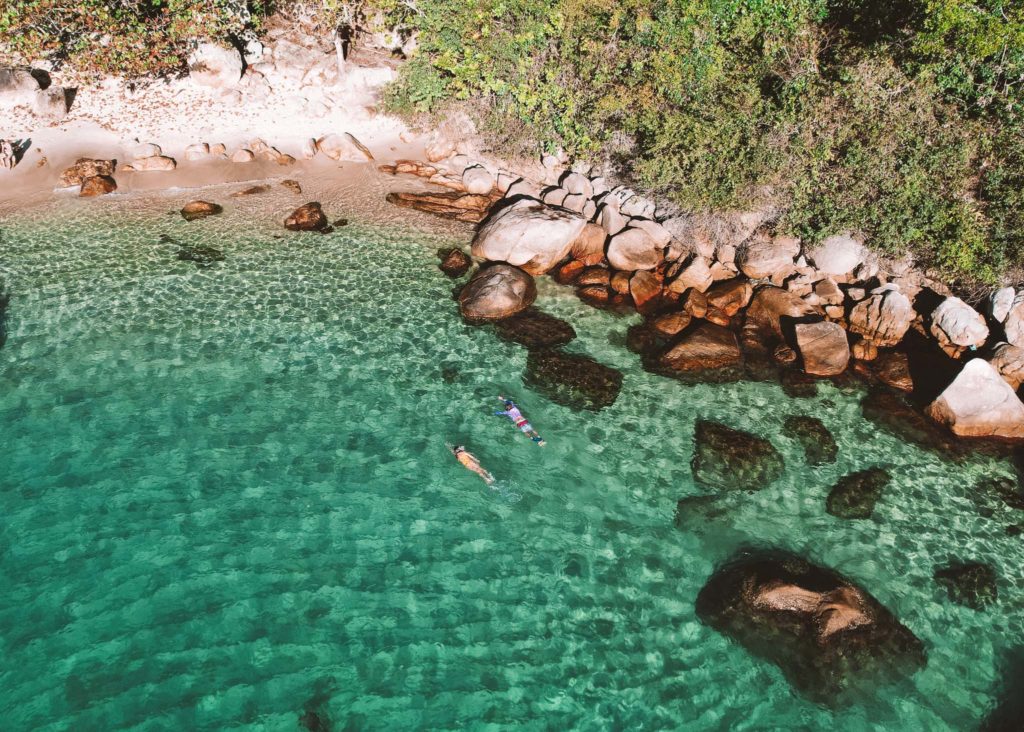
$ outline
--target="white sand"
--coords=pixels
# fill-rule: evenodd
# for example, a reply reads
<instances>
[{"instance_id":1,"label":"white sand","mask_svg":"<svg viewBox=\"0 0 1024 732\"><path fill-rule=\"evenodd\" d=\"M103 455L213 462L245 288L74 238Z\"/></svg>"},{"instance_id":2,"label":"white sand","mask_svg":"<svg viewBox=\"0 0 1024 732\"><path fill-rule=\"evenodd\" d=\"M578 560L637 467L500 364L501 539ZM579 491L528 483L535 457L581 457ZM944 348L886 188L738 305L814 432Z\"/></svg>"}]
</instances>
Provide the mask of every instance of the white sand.
<instances>
[{"instance_id":1,"label":"white sand","mask_svg":"<svg viewBox=\"0 0 1024 732\"><path fill-rule=\"evenodd\" d=\"M330 133L350 132L370 149L377 161L423 157L423 137L410 132L400 120L376 113L382 87L394 76L391 68L349 65L339 84L326 90L303 88L278 79L271 93L242 92L240 105L222 91L200 87L187 78L156 81L136 89L119 79L109 79L97 85L79 87L68 115L57 123L39 118L28 108L0 109L0 138L32 140L30 148L14 171L0 170L0 202L25 204L40 201L53 194L60 172L80 157L115 158L119 163L131 161L131 151L139 142L160 144L163 154L175 158L179 166L172 172L117 172L119 192L200 186L218 182L287 177L313 167L321 174L330 174L331 166L341 167L320 155L313 161L302 160L303 142ZM194 143L225 143L229 154L257 138L298 159L294 166L282 166L261 159L247 164L212 159L195 161L184 160L185 147ZM318 119L307 112L308 104L323 100L326 114ZM70 85L58 72L53 74L53 83Z\"/></svg>"}]
</instances>

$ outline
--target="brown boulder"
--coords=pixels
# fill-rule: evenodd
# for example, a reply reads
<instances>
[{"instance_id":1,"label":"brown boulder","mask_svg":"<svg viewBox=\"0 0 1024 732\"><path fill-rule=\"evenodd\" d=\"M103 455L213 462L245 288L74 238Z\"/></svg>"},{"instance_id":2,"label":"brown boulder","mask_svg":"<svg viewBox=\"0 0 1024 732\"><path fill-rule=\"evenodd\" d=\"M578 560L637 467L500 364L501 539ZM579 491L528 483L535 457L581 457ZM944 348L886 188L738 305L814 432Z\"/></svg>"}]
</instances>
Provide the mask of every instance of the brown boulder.
<instances>
[{"instance_id":1,"label":"brown boulder","mask_svg":"<svg viewBox=\"0 0 1024 732\"><path fill-rule=\"evenodd\" d=\"M914 384L911 375L909 359L905 353L894 351L880 354L872 364L874 374L880 381L894 389L909 393L914 390Z\"/></svg>"},{"instance_id":2,"label":"brown boulder","mask_svg":"<svg viewBox=\"0 0 1024 732\"><path fill-rule=\"evenodd\" d=\"M689 312L683 311L663 314L650 321L650 328L658 335L667 338L673 337L687 328L691 324L692 317Z\"/></svg>"},{"instance_id":3,"label":"brown boulder","mask_svg":"<svg viewBox=\"0 0 1024 732\"><path fill-rule=\"evenodd\" d=\"M861 335L879 347L891 347L896 345L902 340L915 316L910 300L894 285L886 285L872 291L869 297L857 303L851 310L848 317L850 331Z\"/></svg>"},{"instance_id":4,"label":"brown boulder","mask_svg":"<svg viewBox=\"0 0 1024 732\"><path fill-rule=\"evenodd\" d=\"M721 311L728 317L732 317L749 304L753 295L753 288L748 280L739 278L721 281L711 286L704 294L709 307L715 308Z\"/></svg>"},{"instance_id":5,"label":"brown boulder","mask_svg":"<svg viewBox=\"0 0 1024 732\"><path fill-rule=\"evenodd\" d=\"M653 271L636 271L629 282L629 293L638 312L646 313L654 309L660 304L661 298L663 278Z\"/></svg>"},{"instance_id":6,"label":"brown boulder","mask_svg":"<svg viewBox=\"0 0 1024 732\"><path fill-rule=\"evenodd\" d=\"M446 251L439 266L443 273L454 279L463 276L469 269L472 265L472 261L468 255L458 249L453 248Z\"/></svg>"},{"instance_id":7,"label":"brown boulder","mask_svg":"<svg viewBox=\"0 0 1024 732\"><path fill-rule=\"evenodd\" d=\"M629 283L632 272L617 271L612 274L610 281L610 286L613 291L620 295L628 295L630 291Z\"/></svg>"},{"instance_id":8,"label":"brown boulder","mask_svg":"<svg viewBox=\"0 0 1024 732\"><path fill-rule=\"evenodd\" d=\"M470 280L459 294L460 309L464 318L470 321L498 320L514 316L528 308L535 301L537 294L536 285L533 277L519 268L504 263L480 269Z\"/></svg>"},{"instance_id":9,"label":"brown boulder","mask_svg":"<svg viewBox=\"0 0 1024 732\"><path fill-rule=\"evenodd\" d=\"M741 335L744 347L753 353L768 353L775 345L784 340L783 325L814 315L822 315L821 311L790 292L775 286L766 285L757 289L746 312L746 316Z\"/></svg>"},{"instance_id":10,"label":"brown boulder","mask_svg":"<svg viewBox=\"0 0 1024 732\"><path fill-rule=\"evenodd\" d=\"M391 192L386 195L387 202L402 207L410 208L446 218L475 223L483 221L495 199L488 196L455 192L425 192L421 193L403 192Z\"/></svg>"},{"instance_id":11,"label":"brown boulder","mask_svg":"<svg viewBox=\"0 0 1024 732\"><path fill-rule=\"evenodd\" d=\"M329 222L319 202L310 202L296 209L283 223L286 228L293 231L325 231L329 226Z\"/></svg>"},{"instance_id":12,"label":"brown boulder","mask_svg":"<svg viewBox=\"0 0 1024 732\"><path fill-rule=\"evenodd\" d=\"M576 281L576 285L580 287L591 286L606 286L610 285L611 279L611 271L602 267L588 267L582 273Z\"/></svg>"},{"instance_id":13,"label":"brown boulder","mask_svg":"<svg viewBox=\"0 0 1024 732\"><path fill-rule=\"evenodd\" d=\"M91 197L109 194L117 189L117 184L113 177L106 175L97 175L87 177L82 181L79 196L82 197Z\"/></svg>"},{"instance_id":14,"label":"brown boulder","mask_svg":"<svg viewBox=\"0 0 1024 732\"><path fill-rule=\"evenodd\" d=\"M809 374L828 377L838 375L845 370L850 359L850 352L846 332L836 323L825 321L811 323L797 323L794 327L796 346L802 360L804 371Z\"/></svg>"},{"instance_id":15,"label":"brown boulder","mask_svg":"<svg viewBox=\"0 0 1024 732\"><path fill-rule=\"evenodd\" d=\"M657 366L664 370L675 372L696 372L738 366L743 359L735 334L727 329L707 322L703 322L685 333L657 358Z\"/></svg>"},{"instance_id":16,"label":"brown boulder","mask_svg":"<svg viewBox=\"0 0 1024 732\"><path fill-rule=\"evenodd\" d=\"M587 285L578 288L576 291L577 296L584 302L594 307L602 308L608 305L612 294L606 286L596 285Z\"/></svg>"},{"instance_id":17,"label":"brown boulder","mask_svg":"<svg viewBox=\"0 0 1024 732\"><path fill-rule=\"evenodd\" d=\"M581 260L571 260L555 270L553 277L558 284L567 285L575 284L585 268L584 264Z\"/></svg>"},{"instance_id":18,"label":"brown boulder","mask_svg":"<svg viewBox=\"0 0 1024 732\"><path fill-rule=\"evenodd\" d=\"M87 178L100 176L113 177L116 161L84 158L79 158L74 165L64 170L61 174L59 181L60 187L69 187L82 184Z\"/></svg>"},{"instance_id":19,"label":"brown boulder","mask_svg":"<svg viewBox=\"0 0 1024 732\"><path fill-rule=\"evenodd\" d=\"M201 200L196 200L188 203L181 209L181 215L187 221L191 221L222 213L223 209L221 205Z\"/></svg>"}]
</instances>

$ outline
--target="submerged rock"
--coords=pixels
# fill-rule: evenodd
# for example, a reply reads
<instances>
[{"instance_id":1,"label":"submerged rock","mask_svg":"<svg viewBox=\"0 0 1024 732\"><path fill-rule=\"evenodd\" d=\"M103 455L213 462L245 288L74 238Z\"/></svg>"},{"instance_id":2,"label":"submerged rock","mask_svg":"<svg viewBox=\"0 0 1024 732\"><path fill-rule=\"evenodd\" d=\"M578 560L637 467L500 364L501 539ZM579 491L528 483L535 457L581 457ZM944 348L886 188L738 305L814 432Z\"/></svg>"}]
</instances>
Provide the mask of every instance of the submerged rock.
<instances>
[{"instance_id":1,"label":"submerged rock","mask_svg":"<svg viewBox=\"0 0 1024 732\"><path fill-rule=\"evenodd\" d=\"M302 189L300 184L298 181L291 179L288 179L281 181L281 185L286 188L297 194L302 194Z\"/></svg>"},{"instance_id":2,"label":"submerged rock","mask_svg":"<svg viewBox=\"0 0 1024 732\"><path fill-rule=\"evenodd\" d=\"M742 356L736 336L731 330L706 322L702 322L683 333L676 341L657 357L652 363L653 369L661 373L694 374L738 367L742 362Z\"/></svg>"},{"instance_id":3,"label":"submerged rock","mask_svg":"<svg viewBox=\"0 0 1024 732\"><path fill-rule=\"evenodd\" d=\"M499 264L478 270L459 294L460 309L463 317L470 321L498 320L511 317L524 311L535 301L537 294L536 284L532 276L516 267L503 264Z\"/></svg>"},{"instance_id":4,"label":"submerged rock","mask_svg":"<svg viewBox=\"0 0 1024 732\"><path fill-rule=\"evenodd\" d=\"M990 565L978 562L958 562L936 569L934 576L936 582L946 589L952 602L977 610L982 609L997 599L997 576L995 571Z\"/></svg>"},{"instance_id":5,"label":"submerged rock","mask_svg":"<svg viewBox=\"0 0 1024 732\"><path fill-rule=\"evenodd\" d=\"M1014 479L1007 477L995 477L991 478L984 478L975 485L972 494L979 497L993 497L997 499L1010 509L1024 511L1024 488Z\"/></svg>"},{"instance_id":6,"label":"submerged rock","mask_svg":"<svg viewBox=\"0 0 1024 732\"><path fill-rule=\"evenodd\" d=\"M979 728L979 732L1019 732L1021 719L1024 719L1024 646L1016 646L1005 651L999 665L1000 686L995 707L985 718Z\"/></svg>"},{"instance_id":7,"label":"submerged rock","mask_svg":"<svg viewBox=\"0 0 1024 732\"><path fill-rule=\"evenodd\" d=\"M506 340L521 344L529 349L551 348L566 344L576 338L576 332L570 324L558 318L534 309L530 309L520 314L497 322L496 329L499 336Z\"/></svg>"},{"instance_id":8,"label":"submerged rock","mask_svg":"<svg viewBox=\"0 0 1024 732\"><path fill-rule=\"evenodd\" d=\"M206 267L215 262L225 260L225 256L221 251L211 247L198 247L186 246L177 252L177 259L184 261L191 261L195 263L197 267L202 268Z\"/></svg>"},{"instance_id":9,"label":"submerged rock","mask_svg":"<svg viewBox=\"0 0 1024 732\"><path fill-rule=\"evenodd\" d=\"M181 215L187 221L191 221L215 215L220 215L223 211L223 207L218 204L200 200L196 200L188 203L181 209Z\"/></svg>"},{"instance_id":10,"label":"submerged rock","mask_svg":"<svg viewBox=\"0 0 1024 732\"><path fill-rule=\"evenodd\" d=\"M233 197L239 197L253 195L258 195L267 192L272 188L268 185L260 184L243 189L230 194Z\"/></svg>"},{"instance_id":11,"label":"submerged rock","mask_svg":"<svg viewBox=\"0 0 1024 732\"><path fill-rule=\"evenodd\" d=\"M905 353L895 351L880 354L872 365L872 372L881 382L892 388L908 393L914 391L914 384L911 373L909 359Z\"/></svg>"},{"instance_id":12,"label":"submerged rock","mask_svg":"<svg viewBox=\"0 0 1024 732\"><path fill-rule=\"evenodd\" d=\"M578 354L568 354L558 350L534 350L529 353L523 382L540 392L554 402L574 409L596 411L614 404L621 389L623 378L622 372L599 363L590 357Z\"/></svg>"},{"instance_id":13,"label":"submerged rock","mask_svg":"<svg viewBox=\"0 0 1024 732\"><path fill-rule=\"evenodd\" d=\"M821 420L814 417L798 415L790 415L785 418L784 425L786 432L798 440L803 448L807 462L811 465L820 465L835 462L838 450L836 443L832 435Z\"/></svg>"},{"instance_id":14,"label":"submerged rock","mask_svg":"<svg viewBox=\"0 0 1024 732\"><path fill-rule=\"evenodd\" d=\"M457 192L393 192L387 194L386 201L394 205L418 210L445 218L474 223L482 221L487 215L493 200L487 196Z\"/></svg>"},{"instance_id":15,"label":"submerged rock","mask_svg":"<svg viewBox=\"0 0 1024 732\"><path fill-rule=\"evenodd\" d=\"M742 552L713 574L697 597L696 612L701 621L731 638L753 654L777 664L794 687L813 701L833 707L853 701L853 696L914 673L926 664L925 647L895 616L871 595L837 572L812 564L797 556L779 551Z\"/></svg>"},{"instance_id":16,"label":"submerged rock","mask_svg":"<svg viewBox=\"0 0 1024 732\"><path fill-rule=\"evenodd\" d=\"M720 423L701 419L695 425L694 453L691 464L694 479L705 486L718 489L755 491L764 488L782 475L785 466L783 458L770 441L747 432L728 427Z\"/></svg>"},{"instance_id":17,"label":"submerged rock","mask_svg":"<svg viewBox=\"0 0 1024 732\"><path fill-rule=\"evenodd\" d=\"M441 262L439 266L442 271L449 277L455 279L461 277L469 270L472 265L472 261L469 256L457 248L452 248L442 251Z\"/></svg>"},{"instance_id":18,"label":"submerged rock","mask_svg":"<svg viewBox=\"0 0 1024 732\"><path fill-rule=\"evenodd\" d=\"M329 227L329 222L319 202L311 202L299 207L285 220L284 225L287 229L294 231L314 231L325 232Z\"/></svg>"},{"instance_id":19,"label":"submerged rock","mask_svg":"<svg viewBox=\"0 0 1024 732\"><path fill-rule=\"evenodd\" d=\"M845 519L863 519L870 518L883 491L890 481L890 474L883 469L875 467L847 475L840 479L832 489L827 499L826 509L829 514Z\"/></svg>"}]
</instances>

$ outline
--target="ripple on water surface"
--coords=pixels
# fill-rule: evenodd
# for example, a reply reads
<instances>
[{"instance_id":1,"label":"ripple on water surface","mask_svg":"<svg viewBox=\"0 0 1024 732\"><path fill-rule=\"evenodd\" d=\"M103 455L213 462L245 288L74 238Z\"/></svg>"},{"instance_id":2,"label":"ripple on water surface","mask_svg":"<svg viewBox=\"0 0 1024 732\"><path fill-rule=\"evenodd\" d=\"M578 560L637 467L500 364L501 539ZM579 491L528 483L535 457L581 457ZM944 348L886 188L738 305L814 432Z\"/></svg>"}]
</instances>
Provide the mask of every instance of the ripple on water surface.
<instances>
[{"instance_id":1,"label":"ripple on water surface","mask_svg":"<svg viewBox=\"0 0 1024 732\"><path fill-rule=\"evenodd\" d=\"M335 186L304 179L302 201L283 189L240 200L215 187L201 196L225 204L224 215L187 224L176 213L189 194L58 202L2 221L2 274L12 294L0 364L0 418L4 426L0 592L0 712L8 729L295 729L307 709L337 728L823 729L960 729L973 727L994 700L998 658L1022 640L1022 541L1004 530L1021 519L1002 509L983 517L971 489L981 477L1013 475L1005 461L980 456L955 464L901 442L861 418L858 393L822 384L814 398L792 399L768 382L688 387L644 372L623 345L630 319L590 309L544 280L538 307L571 323L580 336L565 348L619 369L626 375L617 402L599 412L573 412L522 385L526 351L485 329L462 325L434 253L440 245L467 241L470 229L384 206L379 182ZM849 575L891 609L927 646L929 664L904 686L881 689L871 702L828 711L793 693L780 671L698 622L693 601L717 564L749 544L787 548ZM710 418L770 438L787 460L784 476L764 491L731 495L720 517L675 527L676 500L701 493L689 470L695 419ZM998 601L981 612L951 604L931 573L952 559L988 561L1000 573ZM823 510L829 490L843 474L883 465L892 477L870 520L839 520ZM798 438L782 428L791 413L818 416L837 439L837 462L809 468ZM329 216L352 221L329 236L285 233L279 221L304 200L322 200ZM492 413L497 393L514 394L549 444L539 450ZM498 476L503 493L493 493L449 457L444 441L463 442ZM176 259L180 245L215 247L226 257L206 267Z\"/></svg>"}]
</instances>

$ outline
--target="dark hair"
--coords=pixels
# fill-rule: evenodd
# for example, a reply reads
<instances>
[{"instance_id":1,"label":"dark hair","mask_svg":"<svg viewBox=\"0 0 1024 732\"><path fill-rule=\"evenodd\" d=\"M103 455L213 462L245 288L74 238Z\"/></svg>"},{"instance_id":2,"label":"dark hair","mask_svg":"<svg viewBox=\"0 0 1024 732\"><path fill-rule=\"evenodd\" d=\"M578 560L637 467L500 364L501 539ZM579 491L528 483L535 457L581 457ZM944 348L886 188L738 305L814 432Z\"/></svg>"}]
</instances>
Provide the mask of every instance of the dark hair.
<instances>
[{"instance_id":1,"label":"dark hair","mask_svg":"<svg viewBox=\"0 0 1024 732\"><path fill-rule=\"evenodd\" d=\"M510 399L505 399L503 404L507 407L514 406L514 402Z\"/></svg>"}]
</instances>

